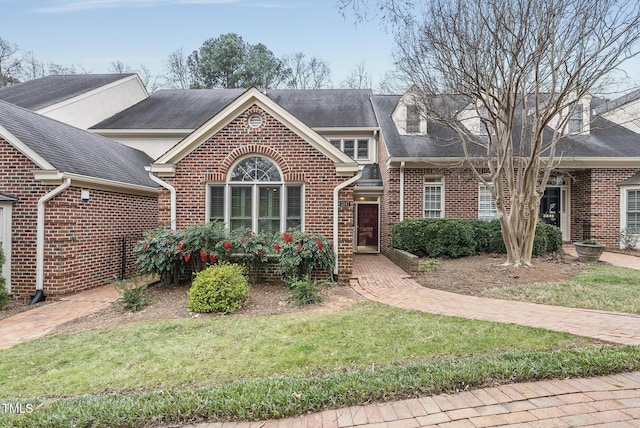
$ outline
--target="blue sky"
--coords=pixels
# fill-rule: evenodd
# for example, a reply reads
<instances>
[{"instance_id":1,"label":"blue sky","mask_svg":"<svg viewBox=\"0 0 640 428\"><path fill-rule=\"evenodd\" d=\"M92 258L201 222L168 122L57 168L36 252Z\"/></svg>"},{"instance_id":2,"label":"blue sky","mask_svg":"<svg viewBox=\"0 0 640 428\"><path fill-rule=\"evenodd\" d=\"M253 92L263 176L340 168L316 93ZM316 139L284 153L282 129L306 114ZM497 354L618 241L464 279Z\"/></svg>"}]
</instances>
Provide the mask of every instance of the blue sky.
<instances>
[{"instance_id":1,"label":"blue sky","mask_svg":"<svg viewBox=\"0 0 640 428\"><path fill-rule=\"evenodd\" d=\"M315 56L327 62L331 68L333 85L337 87L356 66L363 62L374 81L374 86L391 67L392 36L384 32L379 21L356 25L353 15L344 19L337 9L335 0L0 0L0 37L18 46L21 52L33 52L35 58L46 63L51 62L95 73L107 72L112 61L120 61L134 69L142 64L155 74L163 72L163 64L172 51L182 47L186 53L197 50L205 40L233 32L238 34L249 44L263 43L278 57L302 51L308 58Z\"/></svg>"}]
</instances>

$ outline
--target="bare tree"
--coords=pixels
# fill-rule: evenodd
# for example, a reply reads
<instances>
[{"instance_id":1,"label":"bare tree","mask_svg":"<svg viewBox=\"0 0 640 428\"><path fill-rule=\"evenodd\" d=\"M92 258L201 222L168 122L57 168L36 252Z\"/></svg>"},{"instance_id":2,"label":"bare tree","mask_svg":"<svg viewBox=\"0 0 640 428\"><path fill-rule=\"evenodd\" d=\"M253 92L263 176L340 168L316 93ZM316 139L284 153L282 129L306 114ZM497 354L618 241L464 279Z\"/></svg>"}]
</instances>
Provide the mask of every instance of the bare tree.
<instances>
[{"instance_id":1,"label":"bare tree","mask_svg":"<svg viewBox=\"0 0 640 428\"><path fill-rule=\"evenodd\" d=\"M154 92L158 87L157 78L150 72L148 68L141 64L139 69L134 69L130 66L125 64L121 61L112 61L109 68L110 73L126 74L131 73L137 73L142 83L149 92Z\"/></svg>"},{"instance_id":2,"label":"bare tree","mask_svg":"<svg viewBox=\"0 0 640 428\"><path fill-rule=\"evenodd\" d=\"M366 62L363 61L356 66L345 79L342 84L342 88L359 89L368 89L372 87L372 79L371 74L367 72L366 67Z\"/></svg>"},{"instance_id":3,"label":"bare tree","mask_svg":"<svg viewBox=\"0 0 640 428\"><path fill-rule=\"evenodd\" d=\"M316 89L327 88L331 86L331 73L330 68L326 62L316 57L312 57L307 61L305 54L301 52L298 52L288 56L283 59L285 66L289 72L289 77L287 86L292 89Z\"/></svg>"},{"instance_id":4,"label":"bare tree","mask_svg":"<svg viewBox=\"0 0 640 428\"><path fill-rule=\"evenodd\" d=\"M413 86L416 99L424 114L456 131L465 153L468 165L491 192L495 202L507 251L507 264L530 265L539 204L551 172L562 158L557 145L567 133L567 126L580 101L596 90L606 76L627 59L637 54L640 35L640 4L635 0L423 0L377 0L374 5L383 9L393 21L398 39L396 64ZM364 0L340 0L341 7L364 7ZM474 120L479 125L475 130L468 124Z\"/></svg>"},{"instance_id":5,"label":"bare tree","mask_svg":"<svg viewBox=\"0 0 640 428\"><path fill-rule=\"evenodd\" d=\"M183 48L179 48L170 53L165 63L165 68L166 72L164 76L165 83L169 88L176 89L189 89L193 82L192 83L191 73L188 64L188 57L184 52Z\"/></svg>"},{"instance_id":6,"label":"bare tree","mask_svg":"<svg viewBox=\"0 0 640 428\"><path fill-rule=\"evenodd\" d=\"M0 88L18 82L18 79L22 64L22 58L17 55L18 49L17 45L11 43L1 38L0 39Z\"/></svg>"}]
</instances>

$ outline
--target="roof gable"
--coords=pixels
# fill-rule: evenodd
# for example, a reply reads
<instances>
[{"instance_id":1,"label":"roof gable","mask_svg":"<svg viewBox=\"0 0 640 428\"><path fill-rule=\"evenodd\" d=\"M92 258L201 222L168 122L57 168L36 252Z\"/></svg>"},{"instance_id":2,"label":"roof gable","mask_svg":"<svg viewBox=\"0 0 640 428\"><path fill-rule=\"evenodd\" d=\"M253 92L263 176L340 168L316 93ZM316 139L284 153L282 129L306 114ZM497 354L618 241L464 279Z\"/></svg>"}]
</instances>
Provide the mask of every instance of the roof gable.
<instances>
[{"instance_id":1,"label":"roof gable","mask_svg":"<svg viewBox=\"0 0 640 428\"><path fill-rule=\"evenodd\" d=\"M33 111L37 111L103 87L135 75L136 74L87 74L85 75L52 75L6 87L0 89L0 99L23 108Z\"/></svg>"},{"instance_id":2,"label":"roof gable","mask_svg":"<svg viewBox=\"0 0 640 428\"><path fill-rule=\"evenodd\" d=\"M233 120L252 106L256 105L273 117L325 155L335 163L338 171L347 174L357 172L358 168L357 163L341 151L333 146L324 138L295 116L261 92L255 88L251 88L236 98L210 119L159 158L152 167L152 171L166 171L171 170L160 165L174 165L194 150L211 136L218 132Z\"/></svg>"},{"instance_id":3,"label":"roof gable","mask_svg":"<svg viewBox=\"0 0 640 428\"><path fill-rule=\"evenodd\" d=\"M32 160L40 169L65 174L71 174L78 177L87 177L112 183L122 183L128 185L155 188L155 184L150 179L144 168L152 162L151 158L142 152L108 139L79 129L0 100L0 134L11 144Z\"/></svg>"}]
</instances>

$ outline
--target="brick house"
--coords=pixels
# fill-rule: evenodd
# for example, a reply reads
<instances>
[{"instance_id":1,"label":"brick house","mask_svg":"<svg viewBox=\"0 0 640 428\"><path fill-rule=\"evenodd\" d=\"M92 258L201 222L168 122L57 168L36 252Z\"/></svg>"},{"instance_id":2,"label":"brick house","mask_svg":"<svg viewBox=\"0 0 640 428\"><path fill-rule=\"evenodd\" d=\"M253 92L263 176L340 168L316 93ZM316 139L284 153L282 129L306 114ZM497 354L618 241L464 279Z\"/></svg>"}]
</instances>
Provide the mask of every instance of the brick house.
<instances>
[{"instance_id":1,"label":"brick house","mask_svg":"<svg viewBox=\"0 0 640 428\"><path fill-rule=\"evenodd\" d=\"M324 234L334 241L339 261L336 274L343 279L350 277L353 253L391 251L391 226L404 219L427 217L479 218L488 220L495 217L495 209L488 192L465 165L463 153L451 131L416 114L410 94L377 96L369 90L271 90L264 92L255 89L161 90L149 95L140 89L133 75L104 77L91 92L115 103L123 97L114 114L106 114L98 108L102 103L74 92L92 114L83 127L89 131L147 153L146 168L159 194L157 208L148 224L156 222L175 228L212 220L223 220L230 230L240 226L262 231L282 231L293 225ZM640 93L633 93L617 100L583 99L579 115L573 118L572 131L563 138L559 151L563 156L542 198L540 218L559 226L567 243L591 237L612 247L622 229L640 229L640 130L634 120L640 112ZM18 197L0 182L0 206L14 204L11 198ZM74 77L59 77L67 88L73 88ZM48 86L33 80L22 85ZM57 103L63 111L66 105L58 99ZM0 99L4 99L4 89L0 89ZM477 125L468 120L470 129Z\"/></svg>"},{"instance_id":2,"label":"brick house","mask_svg":"<svg viewBox=\"0 0 640 428\"><path fill-rule=\"evenodd\" d=\"M129 276L134 272L132 247L144 231L157 225L157 188L144 169L152 160L145 153L0 100L0 190L0 239L6 258L3 272L10 290L20 300L43 293L49 297L103 285L116 277Z\"/></svg>"}]
</instances>

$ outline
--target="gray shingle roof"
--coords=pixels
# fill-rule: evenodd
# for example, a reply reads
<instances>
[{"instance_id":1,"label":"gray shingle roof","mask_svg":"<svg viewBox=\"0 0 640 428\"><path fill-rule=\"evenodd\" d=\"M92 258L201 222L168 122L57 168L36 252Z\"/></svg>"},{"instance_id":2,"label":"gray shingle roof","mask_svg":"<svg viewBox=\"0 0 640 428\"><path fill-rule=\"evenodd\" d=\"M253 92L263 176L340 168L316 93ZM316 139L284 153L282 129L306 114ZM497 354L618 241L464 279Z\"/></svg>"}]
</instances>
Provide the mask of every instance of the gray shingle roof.
<instances>
[{"instance_id":1,"label":"gray shingle roof","mask_svg":"<svg viewBox=\"0 0 640 428\"><path fill-rule=\"evenodd\" d=\"M125 78L133 74L87 74L85 75L52 75L18 84L0 88L0 99L18 106L34 111L50 106Z\"/></svg>"},{"instance_id":2,"label":"gray shingle roof","mask_svg":"<svg viewBox=\"0 0 640 428\"><path fill-rule=\"evenodd\" d=\"M118 182L155 188L155 184L149 177L144 167L150 165L153 160L143 152L108 139L48 118L0 100L0 125L61 172L70 173Z\"/></svg>"},{"instance_id":3,"label":"gray shingle roof","mask_svg":"<svg viewBox=\"0 0 640 428\"><path fill-rule=\"evenodd\" d=\"M427 135L400 135L391 116L401 96L397 95L375 95L373 99L373 105L377 115L387 148L391 157L398 158L459 158L465 156L456 134L450 129L437 123L429 121L427 125Z\"/></svg>"},{"instance_id":4,"label":"gray shingle roof","mask_svg":"<svg viewBox=\"0 0 640 428\"><path fill-rule=\"evenodd\" d=\"M202 89L198 90L161 90L154 93L148 98L116 115L91 127L95 129L196 129L218 113L236 98L246 91L243 89ZM312 128L349 127L378 127L370 100L371 90L272 90L267 92L267 96Z\"/></svg>"},{"instance_id":5,"label":"gray shingle roof","mask_svg":"<svg viewBox=\"0 0 640 428\"><path fill-rule=\"evenodd\" d=\"M385 140L386 147L392 158L459 158L465 156L456 134L447 127L430 121L427 126L427 135L400 135L391 116L401 96L374 96L373 102ZM566 136L560 140L557 150L557 156L568 158L617 158L640 157L640 135L621 126L597 116L593 116L591 123L591 132L586 134ZM478 155L482 155L481 151L471 145L470 150L476 149Z\"/></svg>"}]
</instances>

